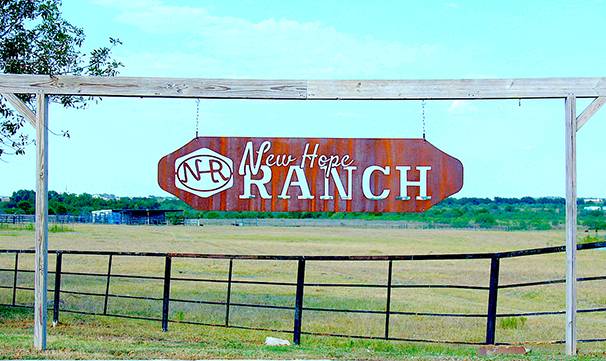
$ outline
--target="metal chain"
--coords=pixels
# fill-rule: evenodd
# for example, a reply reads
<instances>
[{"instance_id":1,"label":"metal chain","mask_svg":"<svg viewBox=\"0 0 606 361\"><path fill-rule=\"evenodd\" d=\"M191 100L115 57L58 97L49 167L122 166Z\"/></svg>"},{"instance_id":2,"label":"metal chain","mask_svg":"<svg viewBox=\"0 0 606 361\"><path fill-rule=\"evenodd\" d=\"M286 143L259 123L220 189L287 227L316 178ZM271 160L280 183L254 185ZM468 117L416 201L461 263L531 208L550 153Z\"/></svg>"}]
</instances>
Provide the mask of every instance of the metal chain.
<instances>
[{"instance_id":1,"label":"metal chain","mask_svg":"<svg viewBox=\"0 0 606 361\"><path fill-rule=\"evenodd\" d=\"M426 140L426 117L425 108L426 102L423 98L422 103L422 132L423 140Z\"/></svg>"},{"instance_id":2,"label":"metal chain","mask_svg":"<svg viewBox=\"0 0 606 361\"><path fill-rule=\"evenodd\" d=\"M200 98L196 99L196 116L195 121L196 119L195 137L198 138L199 130L199 114Z\"/></svg>"}]
</instances>

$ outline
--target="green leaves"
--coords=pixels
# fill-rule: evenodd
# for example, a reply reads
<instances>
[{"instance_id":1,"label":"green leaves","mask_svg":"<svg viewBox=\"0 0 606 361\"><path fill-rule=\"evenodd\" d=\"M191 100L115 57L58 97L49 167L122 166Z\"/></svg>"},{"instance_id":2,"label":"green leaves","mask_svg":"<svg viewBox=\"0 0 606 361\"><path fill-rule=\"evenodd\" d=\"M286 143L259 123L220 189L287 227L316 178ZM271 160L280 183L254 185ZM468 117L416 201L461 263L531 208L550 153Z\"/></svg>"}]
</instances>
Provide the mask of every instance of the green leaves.
<instances>
[{"instance_id":1,"label":"green leaves","mask_svg":"<svg viewBox=\"0 0 606 361\"><path fill-rule=\"evenodd\" d=\"M123 44L118 38L109 37L109 45L95 48L88 53L84 51L85 34L83 28L73 25L61 16L61 0L0 0L0 72L18 74L71 75L116 76L123 64L112 57L113 48ZM22 116L8 107L5 100L0 97L0 157L5 154L23 154L27 145L32 142L20 131L24 123ZM50 99L67 107L84 108L92 98L60 96ZM34 99L32 95L20 95L21 100L31 105Z\"/></svg>"}]
</instances>

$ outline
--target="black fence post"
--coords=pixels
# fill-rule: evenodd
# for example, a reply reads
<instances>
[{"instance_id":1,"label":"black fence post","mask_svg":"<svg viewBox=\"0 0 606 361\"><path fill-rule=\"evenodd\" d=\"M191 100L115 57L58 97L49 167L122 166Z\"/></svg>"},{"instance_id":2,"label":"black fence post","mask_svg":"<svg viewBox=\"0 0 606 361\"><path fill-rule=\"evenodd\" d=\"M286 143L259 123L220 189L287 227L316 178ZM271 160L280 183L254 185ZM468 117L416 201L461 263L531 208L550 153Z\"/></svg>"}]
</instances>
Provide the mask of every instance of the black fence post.
<instances>
[{"instance_id":1,"label":"black fence post","mask_svg":"<svg viewBox=\"0 0 606 361\"><path fill-rule=\"evenodd\" d=\"M293 342L294 344L299 345L300 343L302 320L302 313L303 305L304 289L305 267L305 258L298 259L297 279L295 304L294 319Z\"/></svg>"},{"instance_id":2,"label":"black fence post","mask_svg":"<svg viewBox=\"0 0 606 361\"><path fill-rule=\"evenodd\" d=\"M171 272L171 268L172 260L170 256L165 257L165 263L164 286L163 296L162 317L162 331L167 333L168 327L169 306L170 298L170 290Z\"/></svg>"},{"instance_id":3,"label":"black fence post","mask_svg":"<svg viewBox=\"0 0 606 361\"><path fill-rule=\"evenodd\" d=\"M106 282L106 286L104 298L104 302L103 315L107 315L108 302L108 298L110 285L111 273L113 256L111 253L109 256L107 274Z\"/></svg>"},{"instance_id":4,"label":"black fence post","mask_svg":"<svg viewBox=\"0 0 606 361\"><path fill-rule=\"evenodd\" d=\"M12 305L15 306L16 304L16 292L17 288L18 272L19 252L15 253L14 272L13 286L12 293Z\"/></svg>"},{"instance_id":5,"label":"black fence post","mask_svg":"<svg viewBox=\"0 0 606 361\"><path fill-rule=\"evenodd\" d=\"M494 256L491 260L490 273L490 283L489 287L488 308L486 330L486 344L495 344L496 325L497 303L498 291L500 258L498 256Z\"/></svg>"},{"instance_id":6,"label":"black fence post","mask_svg":"<svg viewBox=\"0 0 606 361\"><path fill-rule=\"evenodd\" d=\"M390 316L391 292L392 278L392 274L393 260L389 260L388 269L387 288L386 307L385 314L386 312L385 325L385 333L384 337L385 339L389 339L389 332Z\"/></svg>"},{"instance_id":7,"label":"black fence post","mask_svg":"<svg viewBox=\"0 0 606 361\"><path fill-rule=\"evenodd\" d=\"M230 259L229 263L228 280L227 288L226 303L226 305L225 326L228 327L229 325L230 306L231 298L232 277L233 265L233 259Z\"/></svg>"},{"instance_id":8,"label":"black fence post","mask_svg":"<svg viewBox=\"0 0 606 361\"><path fill-rule=\"evenodd\" d=\"M53 323L52 321L53 327L57 325L59 321L60 299L61 280L62 264L62 252L57 250L56 257L55 282L54 291L53 316Z\"/></svg>"}]
</instances>

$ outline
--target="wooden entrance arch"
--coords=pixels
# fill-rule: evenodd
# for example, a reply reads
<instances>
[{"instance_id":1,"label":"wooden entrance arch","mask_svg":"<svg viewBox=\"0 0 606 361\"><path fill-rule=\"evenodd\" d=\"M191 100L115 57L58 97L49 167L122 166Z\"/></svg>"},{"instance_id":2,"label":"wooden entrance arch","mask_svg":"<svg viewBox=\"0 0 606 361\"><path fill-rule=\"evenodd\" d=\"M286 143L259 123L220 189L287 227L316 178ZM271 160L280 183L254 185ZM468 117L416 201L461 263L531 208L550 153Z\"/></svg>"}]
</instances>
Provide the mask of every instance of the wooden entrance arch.
<instances>
[{"instance_id":1,"label":"wooden entrance arch","mask_svg":"<svg viewBox=\"0 0 606 361\"><path fill-rule=\"evenodd\" d=\"M0 92L36 129L37 164L35 256L35 299L34 346L41 351L46 348L48 228L47 220L48 206L48 95L56 95L185 98L244 99L335 100L439 100L474 99L561 99L565 101L566 192L566 354L576 355L576 260L577 240L576 132L606 103L606 78L473 79L447 80L266 80L121 77L96 77L25 75L2 74L0 78ZM20 93L37 94L37 108L35 114L14 95ZM577 117L576 98L593 98L592 103Z\"/></svg>"}]
</instances>

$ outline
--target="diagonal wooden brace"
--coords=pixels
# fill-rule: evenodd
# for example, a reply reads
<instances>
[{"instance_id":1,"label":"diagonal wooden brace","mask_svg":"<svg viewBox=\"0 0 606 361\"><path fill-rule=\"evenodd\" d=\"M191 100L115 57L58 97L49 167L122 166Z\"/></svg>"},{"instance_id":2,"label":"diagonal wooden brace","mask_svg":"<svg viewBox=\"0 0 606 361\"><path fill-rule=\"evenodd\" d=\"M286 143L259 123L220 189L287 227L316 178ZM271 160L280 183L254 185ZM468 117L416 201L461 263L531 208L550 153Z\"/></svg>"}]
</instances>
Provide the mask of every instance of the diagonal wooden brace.
<instances>
[{"instance_id":1,"label":"diagonal wooden brace","mask_svg":"<svg viewBox=\"0 0 606 361\"><path fill-rule=\"evenodd\" d=\"M13 93L2 93L1 95L23 116L24 116L33 127L36 128L36 116L34 112L22 101Z\"/></svg>"},{"instance_id":2,"label":"diagonal wooden brace","mask_svg":"<svg viewBox=\"0 0 606 361\"><path fill-rule=\"evenodd\" d=\"M577 131L581 129L587 122L606 102L606 97L597 97L585 109L577 118Z\"/></svg>"}]
</instances>

